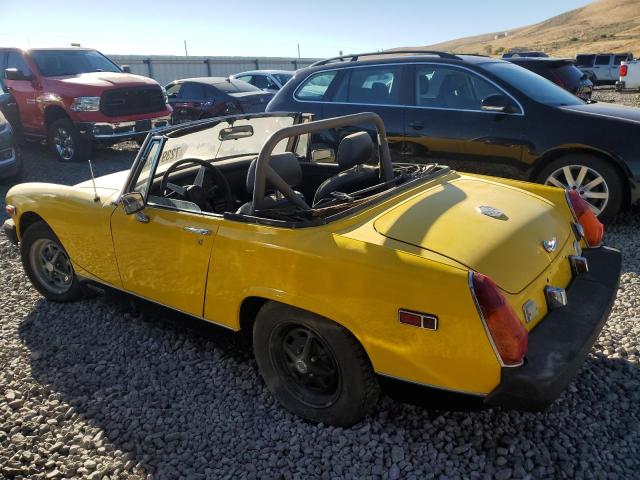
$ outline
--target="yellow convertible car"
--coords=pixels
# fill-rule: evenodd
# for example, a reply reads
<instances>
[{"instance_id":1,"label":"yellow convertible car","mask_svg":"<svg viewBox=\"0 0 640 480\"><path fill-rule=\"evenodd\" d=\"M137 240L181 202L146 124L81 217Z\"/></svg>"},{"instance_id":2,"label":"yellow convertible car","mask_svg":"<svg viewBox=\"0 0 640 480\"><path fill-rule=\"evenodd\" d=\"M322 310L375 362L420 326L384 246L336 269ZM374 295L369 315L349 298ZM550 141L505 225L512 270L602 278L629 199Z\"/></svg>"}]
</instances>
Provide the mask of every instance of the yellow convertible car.
<instances>
[{"instance_id":1,"label":"yellow convertible car","mask_svg":"<svg viewBox=\"0 0 640 480\"><path fill-rule=\"evenodd\" d=\"M615 297L621 265L620 252L602 245L603 227L577 192L510 180L460 174L443 165L392 164L381 118L371 112L317 121L301 114L273 113L218 118L168 128L147 137L130 171L111 174L73 186L33 183L17 185L7 193L5 233L19 245L24 269L34 286L50 301L71 301L82 297L85 282L98 282L236 331L250 332L258 368L268 388L284 407L307 419L337 425L351 425L370 413L379 396L379 375L483 398L488 405L537 411L550 405L576 374L603 326ZM310 149L310 134L327 128L340 130L344 137L336 151Z\"/></svg>"}]
</instances>

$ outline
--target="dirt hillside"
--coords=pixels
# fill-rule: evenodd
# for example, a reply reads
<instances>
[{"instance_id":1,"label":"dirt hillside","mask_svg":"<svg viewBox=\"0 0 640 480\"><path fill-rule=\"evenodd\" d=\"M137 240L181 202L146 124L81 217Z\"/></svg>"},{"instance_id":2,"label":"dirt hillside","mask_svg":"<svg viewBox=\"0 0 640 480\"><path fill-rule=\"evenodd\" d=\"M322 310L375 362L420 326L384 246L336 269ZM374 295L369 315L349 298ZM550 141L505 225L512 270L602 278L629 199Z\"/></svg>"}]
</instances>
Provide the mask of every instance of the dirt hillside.
<instances>
[{"instance_id":1,"label":"dirt hillside","mask_svg":"<svg viewBox=\"0 0 640 480\"><path fill-rule=\"evenodd\" d=\"M633 52L636 56L640 56L640 0L599 0L581 8L567 12L536 24L511 30L458 39L428 46L427 48L463 53L477 53L498 55L512 48L522 47L533 50L542 50L551 55L574 57L577 53L604 52Z\"/></svg>"}]
</instances>

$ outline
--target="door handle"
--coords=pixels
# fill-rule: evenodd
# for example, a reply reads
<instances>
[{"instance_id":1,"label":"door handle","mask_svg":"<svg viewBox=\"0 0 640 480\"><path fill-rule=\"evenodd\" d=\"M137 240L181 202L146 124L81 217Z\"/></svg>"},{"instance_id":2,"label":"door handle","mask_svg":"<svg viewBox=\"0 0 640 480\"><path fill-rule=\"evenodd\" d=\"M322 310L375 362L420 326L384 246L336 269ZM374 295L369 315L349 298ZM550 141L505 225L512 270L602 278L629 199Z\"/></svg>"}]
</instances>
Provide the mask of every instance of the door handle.
<instances>
[{"instance_id":1,"label":"door handle","mask_svg":"<svg viewBox=\"0 0 640 480\"><path fill-rule=\"evenodd\" d=\"M409 123L409 126L416 130L422 130L425 126L423 122L416 121L416 122Z\"/></svg>"},{"instance_id":2,"label":"door handle","mask_svg":"<svg viewBox=\"0 0 640 480\"><path fill-rule=\"evenodd\" d=\"M141 212L137 212L135 215L135 219L139 222L141 223L145 223L145 224L150 222L150 217L145 214Z\"/></svg>"},{"instance_id":3,"label":"door handle","mask_svg":"<svg viewBox=\"0 0 640 480\"><path fill-rule=\"evenodd\" d=\"M211 231L207 229L192 227L183 227L183 230L188 232L193 233L200 235L210 235Z\"/></svg>"}]
</instances>

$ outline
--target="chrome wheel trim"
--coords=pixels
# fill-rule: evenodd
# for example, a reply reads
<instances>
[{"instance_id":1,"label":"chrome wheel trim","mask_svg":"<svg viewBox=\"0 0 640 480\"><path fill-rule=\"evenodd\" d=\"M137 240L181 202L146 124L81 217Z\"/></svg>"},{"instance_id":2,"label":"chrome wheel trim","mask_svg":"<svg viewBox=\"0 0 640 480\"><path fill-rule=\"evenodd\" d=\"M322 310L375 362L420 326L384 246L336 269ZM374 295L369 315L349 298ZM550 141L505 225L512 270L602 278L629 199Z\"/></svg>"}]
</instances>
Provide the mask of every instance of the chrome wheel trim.
<instances>
[{"instance_id":1,"label":"chrome wheel trim","mask_svg":"<svg viewBox=\"0 0 640 480\"><path fill-rule=\"evenodd\" d=\"M48 291L55 294L61 295L67 292L72 286L74 274L72 265L66 253L58 243L48 238L41 238L34 241L29 253L29 259L32 269L40 284Z\"/></svg>"},{"instance_id":2,"label":"chrome wheel trim","mask_svg":"<svg viewBox=\"0 0 640 480\"><path fill-rule=\"evenodd\" d=\"M62 127L58 127L54 132L53 138L56 151L62 160L68 161L72 159L75 151L75 147L72 135L68 132L66 128Z\"/></svg>"},{"instance_id":3,"label":"chrome wheel trim","mask_svg":"<svg viewBox=\"0 0 640 480\"><path fill-rule=\"evenodd\" d=\"M580 195L588 204L591 210L598 216L605 209L608 203L610 195L608 186L603 176L593 169L583 165L568 165L559 168L550 174L544 183L545 185L554 186L570 190L576 190Z\"/></svg>"}]
</instances>

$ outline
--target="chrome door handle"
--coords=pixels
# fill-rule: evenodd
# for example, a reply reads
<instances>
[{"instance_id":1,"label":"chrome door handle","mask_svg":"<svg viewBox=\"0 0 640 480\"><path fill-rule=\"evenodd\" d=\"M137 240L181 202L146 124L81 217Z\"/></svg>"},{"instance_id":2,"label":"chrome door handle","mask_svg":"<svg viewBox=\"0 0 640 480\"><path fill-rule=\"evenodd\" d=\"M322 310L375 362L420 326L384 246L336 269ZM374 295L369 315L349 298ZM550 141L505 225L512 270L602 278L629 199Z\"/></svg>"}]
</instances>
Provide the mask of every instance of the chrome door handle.
<instances>
[{"instance_id":1,"label":"chrome door handle","mask_svg":"<svg viewBox=\"0 0 640 480\"><path fill-rule=\"evenodd\" d=\"M207 229L192 227L183 227L183 230L188 232L197 234L202 235L210 235L211 231Z\"/></svg>"},{"instance_id":2,"label":"chrome door handle","mask_svg":"<svg viewBox=\"0 0 640 480\"><path fill-rule=\"evenodd\" d=\"M145 223L145 224L150 222L150 217L145 214L141 212L137 212L135 215L135 218L138 222Z\"/></svg>"}]
</instances>

